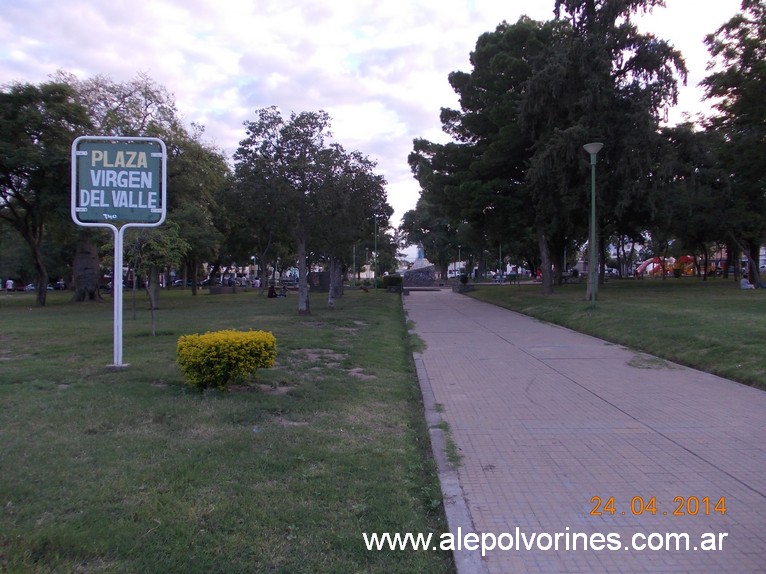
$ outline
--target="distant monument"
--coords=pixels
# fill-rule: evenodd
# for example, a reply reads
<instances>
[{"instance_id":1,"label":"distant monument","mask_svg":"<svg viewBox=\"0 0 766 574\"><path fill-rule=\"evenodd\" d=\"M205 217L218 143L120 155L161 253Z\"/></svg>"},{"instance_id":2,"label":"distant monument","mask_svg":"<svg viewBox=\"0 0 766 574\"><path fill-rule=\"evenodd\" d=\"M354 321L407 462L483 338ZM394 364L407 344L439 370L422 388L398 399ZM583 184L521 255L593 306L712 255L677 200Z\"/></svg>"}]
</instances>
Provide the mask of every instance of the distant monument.
<instances>
[{"instance_id":1,"label":"distant monument","mask_svg":"<svg viewBox=\"0 0 766 574\"><path fill-rule=\"evenodd\" d=\"M424 257L424 252L422 244L418 244L417 253L417 258L410 268L412 270L420 269L426 267L433 266L433 264Z\"/></svg>"},{"instance_id":2,"label":"distant monument","mask_svg":"<svg viewBox=\"0 0 766 574\"><path fill-rule=\"evenodd\" d=\"M418 244L417 254L417 258L408 271L403 273L403 282L404 286L432 286L435 282L435 269L433 264L425 258L422 244Z\"/></svg>"}]
</instances>

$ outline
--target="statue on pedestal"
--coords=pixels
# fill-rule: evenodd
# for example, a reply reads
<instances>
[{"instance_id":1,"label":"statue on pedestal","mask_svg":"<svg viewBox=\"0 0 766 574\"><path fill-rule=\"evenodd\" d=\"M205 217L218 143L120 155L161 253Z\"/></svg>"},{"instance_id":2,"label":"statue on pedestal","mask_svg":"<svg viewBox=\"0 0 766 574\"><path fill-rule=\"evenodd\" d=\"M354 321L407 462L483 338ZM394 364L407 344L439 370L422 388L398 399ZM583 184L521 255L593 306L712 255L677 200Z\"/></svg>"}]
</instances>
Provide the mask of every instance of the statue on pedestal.
<instances>
[{"instance_id":1,"label":"statue on pedestal","mask_svg":"<svg viewBox=\"0 0 766 574\"><path fill-rule=\"evenodd\" d=\"M419 243L417 250L417 258L413 264L412 263L411 269L421 269L427 267L433 266L433 264L424 257L424 252L423 248L422 243Z\"/></svg>"}]
</instances>

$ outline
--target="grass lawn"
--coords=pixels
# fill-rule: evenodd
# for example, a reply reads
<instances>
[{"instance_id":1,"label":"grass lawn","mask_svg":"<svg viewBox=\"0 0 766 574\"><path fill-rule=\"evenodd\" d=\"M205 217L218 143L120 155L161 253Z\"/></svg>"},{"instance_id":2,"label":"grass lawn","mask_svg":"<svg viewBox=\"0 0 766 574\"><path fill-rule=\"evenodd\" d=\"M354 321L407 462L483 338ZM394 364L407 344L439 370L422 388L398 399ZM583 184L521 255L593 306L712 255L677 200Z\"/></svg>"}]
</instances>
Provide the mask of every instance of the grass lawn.
<instances>
[{"instance_id":1,"label":"grass lawn","mask_svg":"<svg viewBox=\"0 0 766 574\"><path fill-rule=\"evenodd\" d=\"M662 280L612 280L600 287L595 308L585 298L585 284L565 285L557 288L554 296L541 296L539 285L478 285L471 296L553 323L561 325L692 367L713 373L766 390L766 289L742 291L733 280L682 278Z\"/></svg>"},{"instance_id":2,"label":"grass lawn","mask_svg":"<svg viewBox=\"0 0 766 574\"><path fill-rule=\"evenodd\" d=\"M0 572L204 573L317 572L441 573L454 571L450 552L366 551L362 532L445 532L446 528L400 297L381 292L348 292L333 312L325 309L322 295L313 296L313 316L299 318L295 296L273 300L252 292L214 296L176 289L161 294L156 337L152 337L145 296L140 293L137 318L131 319L131 293L125 292L124 361L129 367L115 372L105 367L112 362L112 302L71 304L68 293L50 292L46 309L34 307L34 294L0 294ZM175 362L176 341L182 335L216 329L271 330L278 340L277 366L259 372L256 380L225 393L210 391L201 394L186 388Z\"/></svg>"}]
</instances>

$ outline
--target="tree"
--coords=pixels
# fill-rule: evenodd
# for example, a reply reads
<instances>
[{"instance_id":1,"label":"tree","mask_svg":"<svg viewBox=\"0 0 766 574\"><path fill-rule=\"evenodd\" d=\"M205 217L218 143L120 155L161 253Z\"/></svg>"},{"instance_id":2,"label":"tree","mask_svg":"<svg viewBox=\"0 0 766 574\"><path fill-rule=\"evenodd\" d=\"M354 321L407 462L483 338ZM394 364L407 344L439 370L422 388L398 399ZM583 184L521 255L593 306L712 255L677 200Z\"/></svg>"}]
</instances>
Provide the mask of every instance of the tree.
<instances>
[{"instance_id":1,"label":"tree","mask_svg":"<svg viewBox=\"0 0 766 574\"><path fill-rule=\"evenodd\" d=\"M726 238L726 226L720 215L722 208L726 208L729 192L728 179L717 158L717 150L720 146L717 134L711 130L699 131L690 123L669 128L664 128L661 133L666 142L665 169L662 198L667 203L666 218L655 218L654 236L674 237L682 251L700 253L704 257L703 278L707 276L709 253L708 245Z\"/></svg>"},{"instance_id":2,"label":"tree","mask_svg":"<svg viewBox=\"0 0 766 574\"><path fill-rule=\"evenodd\" d=\"M544 255L552 244L551 240L571 221L582 231L590 208L588 159L581 146L589 141L603 141L605 145L599 156L598 206L600 227L619 226L630 213L641 213L642 191L652 183L648 180L659 159L651 154L656 148L657 130L662 110L677 100L676 73L685 80L686 71L682 56L667 43L649 34L640 34L631 21L631 15L660 4L662 0L557 0L555 4L556 26L549 50L527 85L521 108L522 123L534 141L534 151L527 177L533 190L537 230L543 262L544 292L552 292L552 278ZM602 250L603 242L589 248Z\"/></svg>"},{"instance_id":3,"label":"tree","mask_svg":"<svg viewBox=\"0 0 766 574\"><path fill-rule=\"evenodd\" d=\"M315 218L315 203L328 168L322 153L325 148L325 140L329 135L329 115L325 112L310 112L292 113L289 120L285 121L276 106L259 110L255 121L246 122L247 137L241 141L235 156L235 171L238 181L247 183L253 191L252 198L274 217L280 219L290 234L296 247L299 273L298 304L298 314L310 315L310 308L307 279L306 245L314 225L322 225Z\"/></svg>"},{"instance_id":4,"label":"tree","mask_svg":"<svg viewBox=\"0 0 766 574\"><path fill-rule=\"evenodd\" d=\"M742 248L750 262L751 275L759 285L758 251L766 236L766 140L766 102L763 97L766 92L766 3L762 0L742 0L741 13L736 15L705 40L712 58L711 72L703 82L707 98L713 100L717 114L708 119L708 127L719 134L722 142L719 151L721 163L727 170L732 191L732 201L722 216L728 224L727 234L730 253L736 247Z\"/></svg>"},{"instance_id":5,"label":"tree","mask_svg":"<svg viewBox=\"0 0 766 574\"><path fill-rule=\"evenodd\" d=\"M36 86L29 84L14 84L0 94L0 217L19 233L29 247L37 276L37 305L45 306L49 276L43 251L48 224L57 218L68 217L70 198L69 180L71 142L89 129L90 125L85 109L77 102L76 94L70 86L57 82L50 82Z\"/></svg>"},{"instance_id":6,"label":"tree","mask_svg":"<svg viewBox=\"0 0 766 574\"><path fill-rule=\"evenodd\" d=\"M323 223L313 228L313 242L315 249L323 255L329 271L328 307L334 308L336 298L342 297L343 272L348 262L347 256L353 249L353 244L373 237L376 267L379 265L381 248L390 244L384 237L393 210L386 202L385 179L374 172L376 163L358 151L348 153L338 144L333 144L323 153L327 171L315 204L316 218ZM376 277L380 275L380 268L375 269Z\"/></svg>"},{"instance_id":7,"label":"tree","mask_svg":"<svg viewBox=\"0 0 766 574\"><path fill-rule=\"evenodd\" d=\"M134 79L124 82L116 82L107 76L99 75L81 80L73 74L58 70L54 77L58 82L69 85L75 92L77 102L87 110L96 135L105 136L146 136L166 138L170 135L180 132L185 132L178 115L173 95L165 88L154 81L145 73L138 74Z\"/></svg>"},{"instance_id":8,"label":"tree","mask_svg":"<svg viewBox=\"0 0 766 574\"><path fill-rule=\"evenodd\" d=\"M676 73L685 78L685 69L680 54L653 36L639 34L629 19L632 14L661 3L657 0L571 0L555 2L556 20L543 24L523 18L513 26L503 23L492 33L481 36L471 57L472 73L452 73L449 80L460 96L461 111L443 110L442 123L457 142L441 146L417 139L409 162L430 203L455 225L465 221L504 242L509 226L524 243L535 237L543 273L543 293L552 293L555 272L564 270L564 250L586 237L589 210L588 159L581 145L596 138L610 143L599 156L600 226L625 227L632 214L643 214L641 193L657 163L657 128L661 111L677 99ZM603 250L603 240L591 248Z\"/></svg>"},{"instance_id":9,"label":"tree","mask_svg":"<svg viewBox=\"0 0 766 574\"><path fill-rule=\"evenodd\" d=\"M203 142L202 137L205 129L194 124L192 133L179 132L169 150L168 167L168 224L177 224L179 237L189 246L182 256L184 286L187 278L192 278L192 295L197 294L197 276L201 261L214 260L224 239L225 222L244 205L240 204L228 212L223 205L221 199L229 194L233 185L230 169L222 152Z\"/></svg>"},{"instance_id":10,"label":"tree","mask_svg":"<svg viewBox=\"0 0 766 574\"><path fill-rule=\"evenodd\" d=\"M180 237L178 226L169 222L164 229L148 228L132 230L127 230L130 234L126 241L126 250L129 264L133 272L133 319L136 315L136 292L138 283L137 277L146 277L145 285L149 300L149 305L151 313L151 333L154 337L156 333L156 325L155 310L159 309L160 278L159 269L178 266L190 245ZM119 279L113 276L113 281Z\"/></svg>"},{"instance_id":11,"label":"tree","mask_svg":"<svg viewBox=\"0 0 766 574\"><path fill-rule=\"evenodd\" d=\"M409 162L432 216L446 219L454 230L466 224L478 232L473 234L474 251L481 253L484 249L513 242L521 252L530 235L530 228L534 218L530 206L530 191L525 181L525 172L531 153L531 140L522 132L518 114L519 105L527 83L549 40L550 28L523 16L516 24L501 23L494 32L482 34L469 58L474 69L469 73L454 72L449 75L449 82L460 98L461 110L443 109L441 115L443 130L456 141L442 145L419 139L415 141ZM454 236L452 242L459 243Z\"/></svg>"},{"instance_id":12,"label":"tree","mask_svg":"<svg viewBox=\"0 0 766 574\"><path fill-rule=\"evenodd\" d=\"M238 195L243 199L243 208L261 223L262 237L276 240L285 230L289 233L297 252L299 280L298 314L310 314L307 279L307 248L310 243L312 254L327 259L333 279L328 304L333 305L343 261L344 246L350 249L353 243L371 232L375 222L386 228L392 211L385 200L384 179L374 173L375 163L357 151L348 153L338 144L326 145L325 140L330 137L330 119L326 111L293 113L287 122L275 107L258 110L258 120L246 123L248 137L242 141L235 155L235 174Z\"/></svg>"}]
</instances>

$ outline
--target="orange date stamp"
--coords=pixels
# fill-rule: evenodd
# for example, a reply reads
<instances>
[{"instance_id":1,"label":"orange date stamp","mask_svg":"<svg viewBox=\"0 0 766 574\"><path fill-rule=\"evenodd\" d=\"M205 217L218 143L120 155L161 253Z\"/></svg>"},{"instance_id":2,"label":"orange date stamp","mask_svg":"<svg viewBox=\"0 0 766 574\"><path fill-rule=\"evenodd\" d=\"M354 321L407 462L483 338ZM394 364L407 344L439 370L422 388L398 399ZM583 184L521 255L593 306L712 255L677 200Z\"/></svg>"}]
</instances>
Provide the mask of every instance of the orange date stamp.
<instances>
[{"instance_id":1,"label":"orange date stamp","mask_svg":"<svg viewBox=\"0 0 766 574\"><path fill-rule=\"evenodd\" d=\"M656 497L650 497L634 496L629 503L626 499L623 509L618 508L619 503L615 503L615 496L606 497L594 496L589 501L594 505L590 512L590 516L615 515L629 515L638 516L647 515L674 516L708 516L716 514L725 515L726 511L725 497L716 498L691 496L674 496L672 503L662 508L658 503Z\"/></svg>"}]
</instances>

